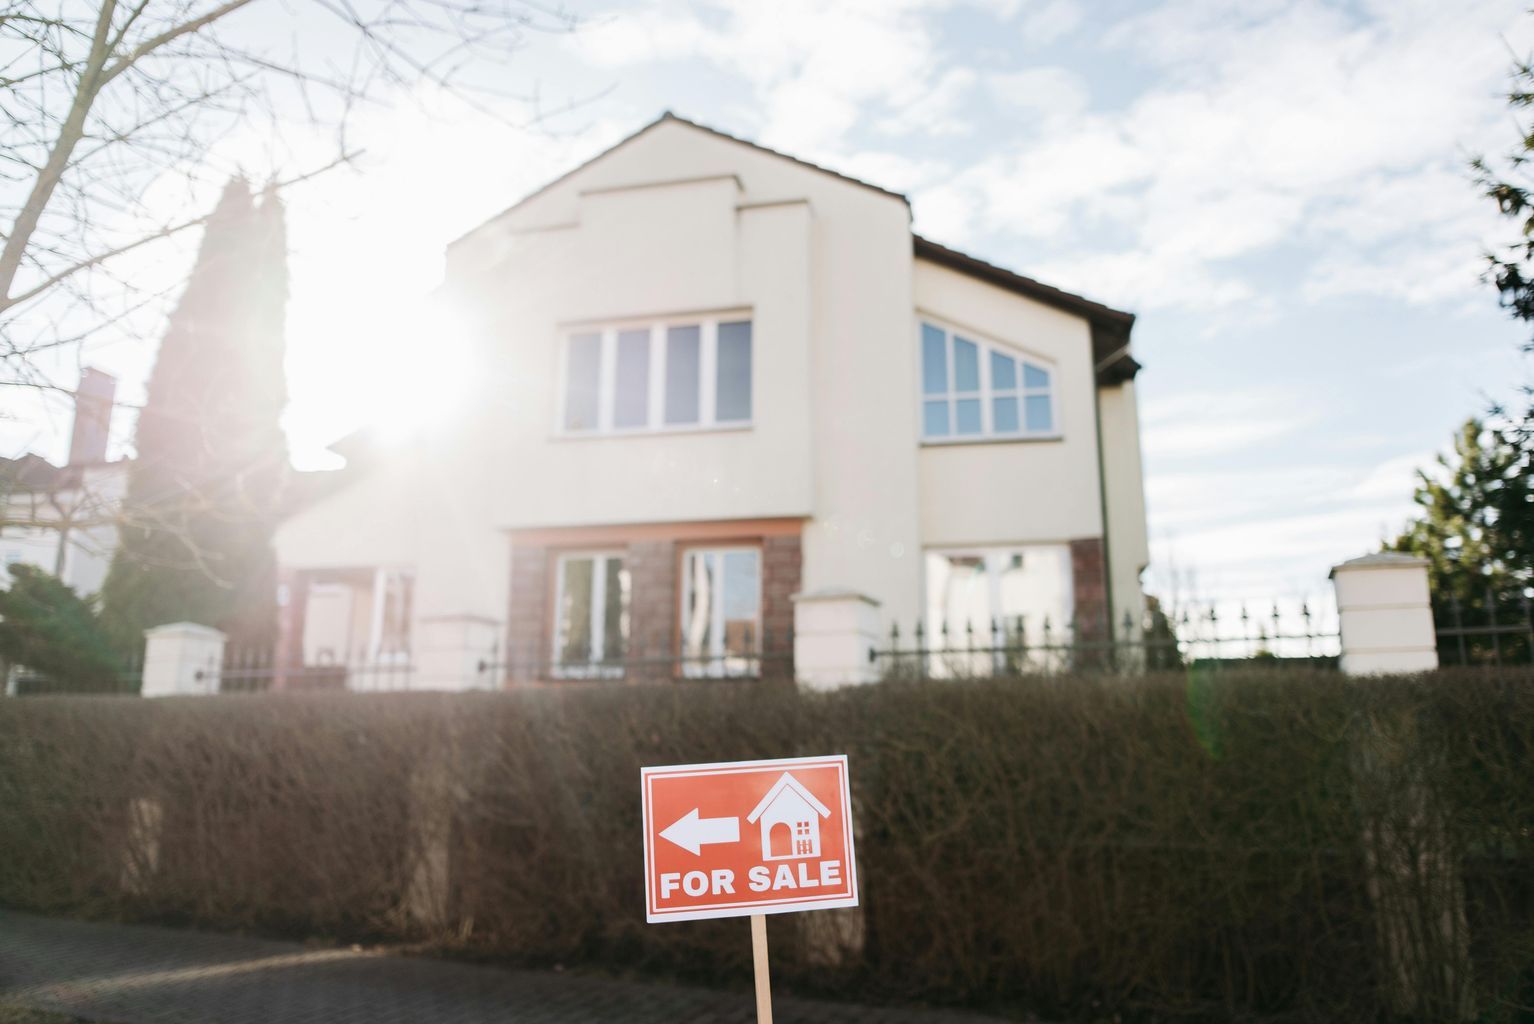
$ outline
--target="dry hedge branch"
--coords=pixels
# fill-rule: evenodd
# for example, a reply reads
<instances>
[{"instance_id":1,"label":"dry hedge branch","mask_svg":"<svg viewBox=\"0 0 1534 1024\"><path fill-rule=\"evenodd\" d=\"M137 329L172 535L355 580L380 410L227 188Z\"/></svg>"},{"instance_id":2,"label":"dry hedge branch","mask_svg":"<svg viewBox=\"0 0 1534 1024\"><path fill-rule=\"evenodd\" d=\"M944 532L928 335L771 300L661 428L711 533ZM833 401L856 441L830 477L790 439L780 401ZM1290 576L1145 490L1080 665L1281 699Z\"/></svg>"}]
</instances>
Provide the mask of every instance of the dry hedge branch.
<instances>
[{"instance_id":1,"label":"dry hedge branch","mask_svg":"<svg viewBox=\"0 0 1534 1024\"><path fill-rule=\"evenodd\" d=\"M852 768L864 904L856 925L831 931L809 914L772 920L776 976L803 990L1035 1010L1050 1015L1324 1020L1390 1017L1510 1019L1531 1002L1534 906L1534 679L1527 670L1362 681L1320 672L904 683L816 696L766 689L643 688L487 695L279 696L148 702L114 698L38 698L0 703L0 904L31 910L339 939L411 940L449 951L525 964L582 963L734 984L749 978L748 948L740 922L643 923L637 782L640 765L847 752Z\"/></svg>"}]
</instances>

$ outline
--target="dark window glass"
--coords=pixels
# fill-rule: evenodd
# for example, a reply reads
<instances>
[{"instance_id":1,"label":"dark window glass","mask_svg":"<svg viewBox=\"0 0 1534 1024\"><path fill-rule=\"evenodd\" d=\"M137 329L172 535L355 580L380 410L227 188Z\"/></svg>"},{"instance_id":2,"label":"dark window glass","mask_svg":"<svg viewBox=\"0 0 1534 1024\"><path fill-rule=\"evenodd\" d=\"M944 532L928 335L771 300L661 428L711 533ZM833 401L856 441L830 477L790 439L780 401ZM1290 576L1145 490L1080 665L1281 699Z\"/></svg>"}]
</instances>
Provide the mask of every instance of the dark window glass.
<instances>
[{"instance_id":1,"label":"dark window glass","mask_svg":"<svg viewBox=\"0 0 1534 1024\"><path fill-rule=\"evenodd\" d=\"M579 665L590 661L592 652L591 629L594 560L590 558L572 558L563 561L562 602L559 612L559 635L556 640L560 664Z\"/></svg>"},{"instance_id":2,"label":"dark window glass","mask_svg":"<svg viewBox=\"0 0 1534 1024\"><path fill-rule=\"evenodd\" d=\"M943 401L929 401L923 403L924 425L924 435L928 437L944 437L950 433L949 422L949 402Z\"/></svg>"},{"instance_id":3,"label":"dark window glass","mask_svg":"<svg viewBox=\"0 0 1534 1024\"><path fill-rule=\"evenodd\" d=\"M947 390L946 338L943 331L929 324L922 324L923 390L925 394L944 394Z\"/></svg>"},{"instance_id":4,"label":"dark window glass","mask_svg":"<svg viewBox=\"0 0 1534 1024\"><path fill-rule=\"evenodd\" d=\"M750 420L752 415L752 324L747 322L719 323L718 335L716 405L716 419L721 422Z\"/></svg>"},{"instance_id":5,"label":"dark window glass","mask_svg":"<svg viewBox=\"0 0 1534 1024\"><path fill-rule=\"evenodd\" d=\"M617 340L615 393L613 425L620 428L645 426L648 420L649 372L649 332L644 330L619 331Z\"/></svg>"},{"instance_id":6,"label":"dark window glass","mask_svg":"<svg viewBox=\"0 0 1534 1024\"><path fill-rule=\"evenodd\" d=\"M604 639L603 648L603 660L607 662L621 662L626 658L629 629L629 577L622 558L609 556L605 561L605 584L603 626Z\"/></svg>"},{"instance_id":7,"label":"dark window glass","mask_svg":"<svg viewBox=\"0 0 1534 1024\"><path fill-rule=\"evenodd\" d=\"M601 338L595 332L571 335L569 342L565 426L569 430L593 430L599 426L598 411L601 353Z\"/></svg>"},{"instance_id":8,"label":"dark window glass","mask_svg":"<svg viewBox=\"0 0 1534 1024\"><path fill-rule=\"evenodd\" d=\"M955 402L956 422L956 433L961 435L970 434L977 434L981 432L981 403L979 399L965 399Z\"/></svg>"},{"instance_id":9,"label":"dark window glass","mask_svg":"<svg viewBox=\"0 0 1534 1024\"><path fill-rule=\"evenodd\" d=\"M993 428L996 433L1016 433L1019 428L1018 401L1015 397L998 397L993 400Z\"/></svg>"},{"instance_id":10,"label":"dark window glass","mask_svg":"<svg viewBox=\"0 0 1534 1024\"><path fill-rule=\"evenodd\" d=\"M701 372L700 359L700 328L694 325L667 328L665 424L692 424L699 422L699 401Z\"/></svg>"},{"instance_id":11,"label":"dark window glass","mask_svg":"<svg viewBox=\"0 0 1534 1024\"><path fill-rule=\"evenodd\" d=\"M1016 386L1015 360L998 352L991 352L991 385L994 390L1013 390Z\"/></svg>"},{"instance_id":12,"label":"dark window glass","mask_svg":"<svg viewBox=\"0 0 1534 1024\"><path fill-rule=\"evenodd\" d=\"M1053 421L1050 397L1046 395L1031 395L1026 398L1025 412L1027 429L1031 432L1049 432L1053 430Z\"/></svg>"},{"instance_id":13,"label":"dark window glass","mask_svg":"<svg viewBox=\"0 0 1534 1024\"><path fill-rule=\"evenodd\" d=\"M979 390L979 356L977 344L955 336L954 341L954 390L960 392Z\"/></svg>"}]
</instances>

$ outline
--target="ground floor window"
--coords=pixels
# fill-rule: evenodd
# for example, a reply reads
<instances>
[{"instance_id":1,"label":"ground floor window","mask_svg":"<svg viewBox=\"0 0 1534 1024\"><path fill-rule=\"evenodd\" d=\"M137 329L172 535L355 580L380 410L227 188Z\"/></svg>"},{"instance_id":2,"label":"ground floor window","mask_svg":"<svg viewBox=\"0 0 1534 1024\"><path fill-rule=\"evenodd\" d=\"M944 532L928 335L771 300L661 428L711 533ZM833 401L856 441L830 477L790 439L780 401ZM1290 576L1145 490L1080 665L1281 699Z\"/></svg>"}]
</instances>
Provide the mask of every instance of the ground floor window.
<instances>
[{"instance_id":1,"label":"ground floor window","mask_svg":"<svg viewBox=\"0 0 1534 1024\"><path fill-rule=\"evenodd\" d=\"M986 673L1006 668L1007 661L1021 656L1034 663L1059 657L1070 643L1073 608L1072 565L1068 544L986 548L929 550L926 555L926 648L944 653L929 669L936 674Z\"/></svg>"},{"instance_id":2,"label":"ground floor window","mask_svg":"<svg viewBox=\"0 0 1534 1024\"><path fill-rule=\"evenodd\" d=\"M697 677L755 675L760 674L762 589L760 549L753 547L690 549L684 553L681 604L681 652L684 675Z\"/></svg>"},{"instance_id":3,"label":"ground floor window","mask_svg":"<svg viewBox=\"0 0 1534 1024\"><path fill-rule=\"evenodd\" d=\"M559 557L558 564L554 639L554 674L565 677L620 676L623 672L623 662L627 656L630 627L630 576L623 557L620 553L568 553Z\"/></svg>"}]
</instances>

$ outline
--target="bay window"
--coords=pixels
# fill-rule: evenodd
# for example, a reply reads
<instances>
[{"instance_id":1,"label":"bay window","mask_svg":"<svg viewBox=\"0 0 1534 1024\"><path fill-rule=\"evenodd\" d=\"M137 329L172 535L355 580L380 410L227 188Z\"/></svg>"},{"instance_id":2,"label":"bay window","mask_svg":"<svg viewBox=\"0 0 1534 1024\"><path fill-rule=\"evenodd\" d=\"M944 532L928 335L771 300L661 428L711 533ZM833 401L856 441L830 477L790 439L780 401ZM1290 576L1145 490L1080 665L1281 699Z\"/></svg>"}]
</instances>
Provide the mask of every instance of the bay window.
<instances>
[{"instance_id":1,"label":"bay window","mask_svg":"<svg viewBox=\"0 0 1534 1024\"><path fill-rule=\"evenodd\" d=\"M564 380L561 431L568 434L604 434L750 425L753 409L752 322L747 319L704 319L575 331L566 336L563 351Z\"/></svg>"},{"instance_id":2,"label":"bay window","mask_svg":"<svg viewBox=\"0 0 1534 1024\"><path fill-rule=\"evenodd\" d=\"M994 438L1054 437L1058 434L1052 385L1053 370L1040 361L1027 359L1019 352L969 338L931 323L921 323L921 420L923 441L944 442Z\"/></svg>"}]
</instances>

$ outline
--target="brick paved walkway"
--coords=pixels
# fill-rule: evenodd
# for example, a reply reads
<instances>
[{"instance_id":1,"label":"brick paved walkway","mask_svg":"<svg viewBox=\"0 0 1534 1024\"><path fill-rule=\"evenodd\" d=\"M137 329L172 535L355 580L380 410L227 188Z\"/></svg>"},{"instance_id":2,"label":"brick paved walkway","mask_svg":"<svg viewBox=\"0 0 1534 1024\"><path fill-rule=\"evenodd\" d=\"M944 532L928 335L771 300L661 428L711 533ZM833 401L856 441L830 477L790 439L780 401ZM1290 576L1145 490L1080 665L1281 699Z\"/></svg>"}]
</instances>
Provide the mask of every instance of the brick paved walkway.
<instances>
[{"instance_id":1,"label":"brick paved walkway","mask_svg":"<svg viewBox=\"0 0 1534 1024\"><path fill-rule=\"evenodd\" d=\"M615 1022L638 1024L751 1024L755 1007L750 994L636 983L553 972L506 970L392 955L379 951L315 950L294 944L147 927L93 924L0 911L0 1001L115 1024L428 1024ZM989 1018L957 1013L880 1009L786 998L775 1001L775 1020L783 1024L983 1024Z\"/></svg>"}]
</instances>

